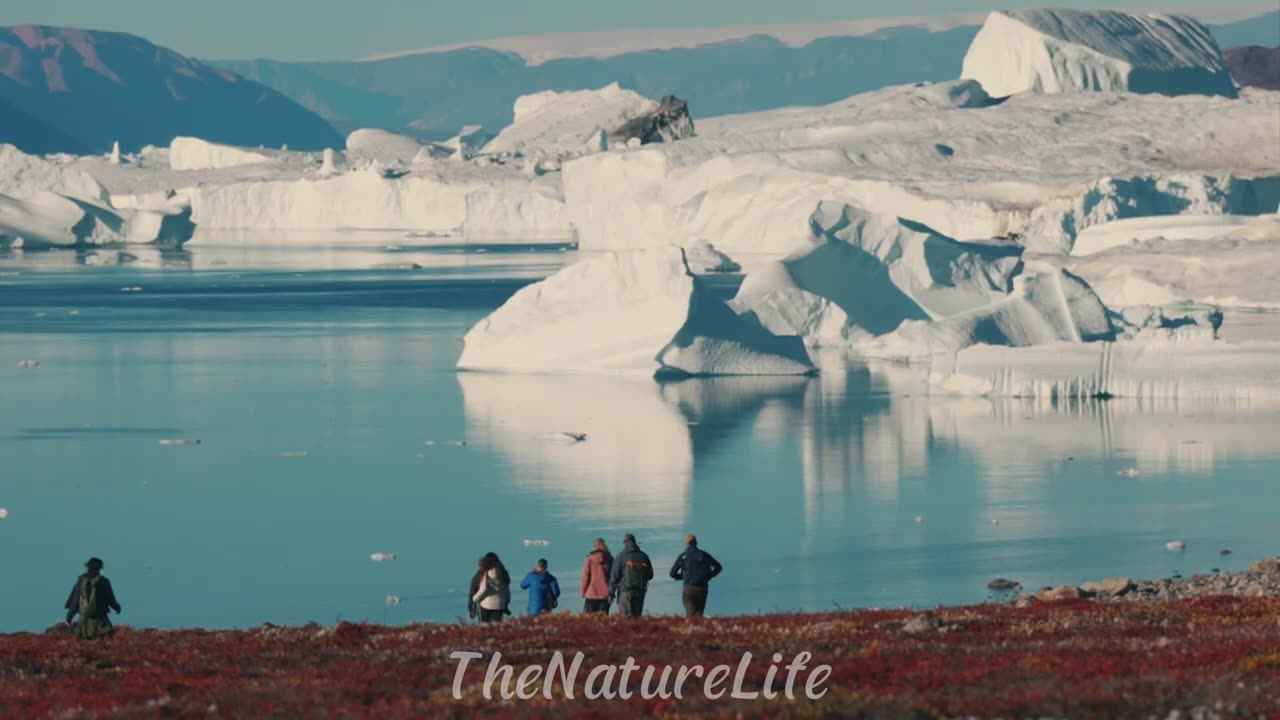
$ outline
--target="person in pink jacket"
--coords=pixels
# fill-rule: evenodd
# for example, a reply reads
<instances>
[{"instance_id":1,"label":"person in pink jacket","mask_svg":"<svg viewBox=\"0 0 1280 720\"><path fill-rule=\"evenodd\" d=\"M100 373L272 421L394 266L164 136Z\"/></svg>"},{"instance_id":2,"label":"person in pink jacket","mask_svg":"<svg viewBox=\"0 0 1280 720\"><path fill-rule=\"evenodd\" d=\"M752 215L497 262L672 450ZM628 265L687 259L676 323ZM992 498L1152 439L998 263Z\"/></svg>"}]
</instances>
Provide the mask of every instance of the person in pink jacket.
<instances>
[{"instance_id":1,"label":"person in pink jacket","mask_svg":"<svg viewBox=\"0 0 1280 720\"><path fill-rule=\"evenodd\" d=\"M596 538L593 542L593 551L585 558L581 580L581 594L584 599L584 613L601 613L608 614L610 605L609 580L613 559L603 538Z\"/></svg>"}]
</instances>

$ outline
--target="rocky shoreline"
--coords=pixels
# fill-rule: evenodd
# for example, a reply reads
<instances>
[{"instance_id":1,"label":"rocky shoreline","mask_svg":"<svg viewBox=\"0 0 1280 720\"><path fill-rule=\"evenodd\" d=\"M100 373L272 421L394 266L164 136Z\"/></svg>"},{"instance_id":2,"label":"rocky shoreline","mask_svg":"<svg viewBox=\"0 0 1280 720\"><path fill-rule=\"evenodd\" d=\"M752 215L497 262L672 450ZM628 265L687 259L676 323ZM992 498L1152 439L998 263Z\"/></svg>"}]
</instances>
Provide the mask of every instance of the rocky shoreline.
<instances>
[{"instance_id":1,"label":"rocky shoreline","mask_svg":"<svg viewBox=\"0 0 1280 720\"><path fill-rule=\"evenodd\" d=\"M993 579L987 587L994 592L1008 594L1007 602L1017 607L1026 607L1037 603L1089 599L1097 602L1114 603L1128 603L1173 600L1217 596L1242 597L1280 597L1280 556L1255 561L1247 570L1235 573L1216 572L1185 577L1178 575L1156 580L1134 580L1128 577L1117 577L1071 585L1041 588L1033 592L1026 592L1018 582L1002 578Z\"/></svg>"}]
</instances>

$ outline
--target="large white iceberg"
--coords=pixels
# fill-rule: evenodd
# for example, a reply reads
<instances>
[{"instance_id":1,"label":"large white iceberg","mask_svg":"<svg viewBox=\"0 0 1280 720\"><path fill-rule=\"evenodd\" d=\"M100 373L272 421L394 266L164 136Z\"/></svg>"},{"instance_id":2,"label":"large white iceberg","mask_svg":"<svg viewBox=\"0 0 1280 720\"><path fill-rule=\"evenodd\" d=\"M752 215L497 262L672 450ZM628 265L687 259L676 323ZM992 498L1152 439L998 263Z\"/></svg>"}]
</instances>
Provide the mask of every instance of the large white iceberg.
<instances>
[{"instance_id":1,"label":"large white iceberg","mask_svg":"<svg viewBox=\"0 0 1280 720\"><path fill-rule=\"evenodd\" d=\"M604 254L567 267L551 277L520 290L509 301L466 333L458 368L472 370L638 374L666 376L697 375L805 374L814 369L800 338L778 336L735 314L724 302L711 295L691 273L679 248Z\"/></svg>"},{"instance_id":2,"label":"large white iceberg","mask_svg":"<svg viewBox=\"0 0 1280 720\"><path fill-rule=\"evenodd\" d=\"M786 258L748 273L732 306L776 333L802 335L811 346L841 346L874 356L917 357L953 351L978 343L1024 346L1063 340L1086 341L1113 337L1107 310L1083 281L1044 263L1024 262L1022 248L1010 242L962 243L940 235L925 226L835 203L822 203L812 215L810 245Z\"/></svg>"},{"instance_id":3,"label":"large white iceberg","mask_svg":"<svg viewBox=\"0 0 1280 720\"><path fill-rule=\"evenodd\" d=\"M1208 27L1189 17L1156 14L1140 15L1104 10L1077 10L1036 8L1014 11L993 11L974 40L963 62L962 77L979 81L990 94L1002 97L1028 91L1051 93L1088 91L1237 96L1235 86Z\"/></svg>"}]
</instances>

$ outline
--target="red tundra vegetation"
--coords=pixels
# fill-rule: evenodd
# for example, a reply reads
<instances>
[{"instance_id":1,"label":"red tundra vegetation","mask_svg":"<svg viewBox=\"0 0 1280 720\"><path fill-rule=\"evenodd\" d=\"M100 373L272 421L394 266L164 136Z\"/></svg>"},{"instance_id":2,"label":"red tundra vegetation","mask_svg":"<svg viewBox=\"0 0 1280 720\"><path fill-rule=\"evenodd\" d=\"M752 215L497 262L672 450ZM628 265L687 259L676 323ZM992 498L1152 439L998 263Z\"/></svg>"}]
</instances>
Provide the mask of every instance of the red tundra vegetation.
<instances>
[{"instance_id":1,"label":"red tundra vegetation","mask_svg":"<svg viewBox=\"0 0 1280 720\"><path fill-rule=\"evenodd\" d=\"M675 618L624 619L559 615L486 626L428 624L400 627L347 624L238 631L152 631L123 628L109 641L87 642L57 633L0 635L0 716L16 718L270 717L413 718L523 717L528 718L704 717L1166 717L1173 711L1233 717L1280 717L1280 598L1210 598L1127 604L1042 603L1026 608L992 605L940 609L926 615L904 610L721 618L690 624ZM745 675L744 690L759 689L775 652L789 659L805 651L833 669L819 701L804 699L802 675L795 700L707 700L697 679L686 684L682 699L641 699L637 680L631 700L592 700L582 697L587 673L597 664L621 664L630 656L644 666L738 664L746 650L756 656ZM494 650L519 673L522 667L548 664L554 651L586 654L572 701L557 684L552 699L486 700L483 693L486 666ZM483 652L464 675L461 700L451 694L457 664L451 651Z\"/></svg>"}]
</instances>

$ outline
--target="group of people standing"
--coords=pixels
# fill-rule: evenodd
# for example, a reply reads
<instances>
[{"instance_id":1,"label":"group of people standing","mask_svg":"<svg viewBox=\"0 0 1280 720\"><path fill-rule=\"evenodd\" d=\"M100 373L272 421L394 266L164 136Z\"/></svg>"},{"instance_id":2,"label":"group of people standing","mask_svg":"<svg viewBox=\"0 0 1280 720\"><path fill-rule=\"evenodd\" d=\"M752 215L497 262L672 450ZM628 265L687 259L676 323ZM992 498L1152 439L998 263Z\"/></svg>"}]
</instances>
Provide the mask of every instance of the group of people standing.
<instances>
[{"instance_id":1,"label":"group of people standing","mask_svg":"<svg viewBox=\"0 0 1280 720\"><path fill-rule=\"evenodd\" d=\"M638 617L642 614L648 587L655 575L650 558L638 545L633 534L627 533L622 538L623 548L615 558L604 539L596 537L583 565L580 587L584 613L608 613L615 601L623 617ZM496 554L491 552L481 558L471 582L468 600L468 616L481 622L499 622L510 613L511 576ZM683 603L687 618L700 617L705 613L710 581L723 571L723 566L712 556L698 547L697 537L690 533L686 538L686 550L678 556L669 573L670 577L683 583ZM520 588L529 591L528 612L532 616L551 612L557 608L561 591L558 579L550 573L546 559L541 559L520 583Z\"/></svg>"}]
</instances>

